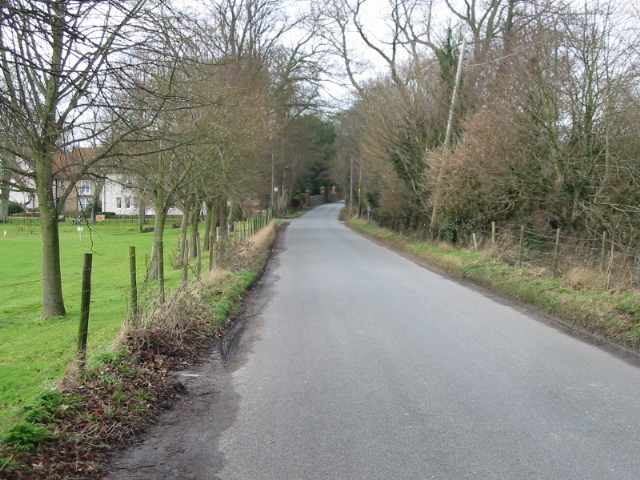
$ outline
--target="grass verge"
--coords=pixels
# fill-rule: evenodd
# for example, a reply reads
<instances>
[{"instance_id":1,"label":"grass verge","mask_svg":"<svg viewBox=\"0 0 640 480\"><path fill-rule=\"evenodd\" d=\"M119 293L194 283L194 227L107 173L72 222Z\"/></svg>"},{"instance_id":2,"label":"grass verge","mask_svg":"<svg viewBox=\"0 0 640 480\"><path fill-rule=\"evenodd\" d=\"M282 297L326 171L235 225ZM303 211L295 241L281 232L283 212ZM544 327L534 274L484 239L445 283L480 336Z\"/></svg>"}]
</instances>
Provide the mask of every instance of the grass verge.
<instances>
[{"instance_id":1,"label":"grass verge","mask_svg":"<svg viewBox=\"0 0 640 480\"><path fill-rule=\"evenodd\" d=\"M478 252L456 249L446 244L434 245L369 224L359 219L349 219L348 225L364 234L412 257L443 270L452 276L469 280L513 299L524 301L558 317L571 327L578 327L601 336L607 341L638 350L640 346L640 292L633 290L604 290L596 286L601 283L592 280L600 273L591 271L570 271L562 278L555 278L542 268L527 266L520 268L500 262L491 252Z\"/></svg>"}]
</instances>

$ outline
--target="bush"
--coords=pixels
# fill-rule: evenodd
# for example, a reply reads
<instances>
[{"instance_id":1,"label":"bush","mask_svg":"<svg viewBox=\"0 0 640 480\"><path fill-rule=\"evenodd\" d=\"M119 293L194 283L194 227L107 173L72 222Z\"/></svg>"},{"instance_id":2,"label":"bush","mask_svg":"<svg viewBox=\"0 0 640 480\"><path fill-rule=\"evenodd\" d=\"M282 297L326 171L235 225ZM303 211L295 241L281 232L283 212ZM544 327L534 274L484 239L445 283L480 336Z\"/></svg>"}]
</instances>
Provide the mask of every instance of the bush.
<instances>
[{"instance_id":1,"label":"bush","mask_svg":"<svg viewBox=\"0 0 640 480\"><path fill-rule=\"evenodd\" d=\"M63 404L64 400L64 396L58 390L50 390L42 393L31 402L23 407L24 411L29 411L38 409L42 409L51 414L55 412L59 406Z\"/></svg>"},{"instance_id":2,"label":"bush","mask_svg":"<svg viewBox=\"0 0 640 480\"><path fill-rule=\"evenodd\" d=\"M104 215L106 219L112 219L116 218L116 213L114 212L99 212L95 215Z\"/></svg>"},{"instance_id":3,"label":"bush","mask_svg":"<svg viewBox=\"0 0 640 480\"><path fill-rule=\"evenodd\" d=\"M26 211L25 210L21 205L13 203L9 203L8 210L9 215L20 214L18 213L23 213Z\"/></svg>"},{"instance_id":4,"label":"bush","mask_svg":"<svg viewBox=\"0 0 640 480\"><path fill-rule=\"evenodd\" d=\"M13 425L5 435L3 440L7 443L16 446L21 446L28 450L33 450L39 445L53 439L49 431L46 427L39 426L26 422L20 422Z\"/></svg>"}]
</instances>

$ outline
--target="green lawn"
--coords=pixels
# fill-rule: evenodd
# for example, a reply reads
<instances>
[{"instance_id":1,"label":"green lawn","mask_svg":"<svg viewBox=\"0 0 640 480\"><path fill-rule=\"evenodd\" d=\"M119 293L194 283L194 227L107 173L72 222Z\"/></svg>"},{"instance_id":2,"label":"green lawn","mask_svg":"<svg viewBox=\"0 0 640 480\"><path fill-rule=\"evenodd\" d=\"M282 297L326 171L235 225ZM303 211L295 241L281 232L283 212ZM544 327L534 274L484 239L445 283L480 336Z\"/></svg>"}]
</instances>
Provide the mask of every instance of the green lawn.
<instances>
[{"instance_id":1,"label":"green lawn","mask_svg":"<svg viewBox=\"0 0 640 480\"><path fill-rule=\"evenodd\" d=\"M41 318L42 287L41 276L41 239L38 223L0 225L0 291L2 295L0 305L0 431L15 411L16 407L40 392L43 387L55 385L64 373L75 353L80 303L82 268L85 253L93 252L92 295L88 343L89 357L112 344L127 316L129 299L129 246L135 246L137 251L138 281L141 287L151 251L152 233L139 234L137 225L128 222L119 224L114 222L92 226L83 225L82 239L75 224L61 224L60 229L63 286L68 317L45 320ZM179 284L181 272L170 268L170 260L176 248L179 229L165 231L165 249L167 289L171 290ZM156 285L149 285L143 288L153 289Z\"/></svg>"}]
</instances>

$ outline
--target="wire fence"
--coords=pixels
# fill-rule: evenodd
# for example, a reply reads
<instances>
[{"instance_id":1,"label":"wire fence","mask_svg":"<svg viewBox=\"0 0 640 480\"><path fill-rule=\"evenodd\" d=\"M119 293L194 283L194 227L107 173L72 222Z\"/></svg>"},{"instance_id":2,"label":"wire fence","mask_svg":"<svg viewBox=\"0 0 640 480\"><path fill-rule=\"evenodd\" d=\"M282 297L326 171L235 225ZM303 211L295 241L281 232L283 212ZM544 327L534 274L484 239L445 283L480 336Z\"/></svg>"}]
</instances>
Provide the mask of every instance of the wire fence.
<instances>
[{"instance_id":1,"label":"wire fence","mask_svg":"<svg viewBox=\"0 0 640 480\"><path fill-rule=\"evenodd\" d=\"M511 265L537 267L556 277L574 274L590 275L593 285L599 284L602 289L619 288L640 288L640 249L635 244L631 245L625 243L613 232L605 231L588 236L580 236L573 233L565 233L560 229L537 230L523 225L512 224L498 225L494 223L490 229L471 228L463 238L464 246L477 250L483 250L498 259Z\"/></svg>"},{"instance_id":2,"label":"wire fence","mask_svg":"<svg viewBox=\"0 0 640 480\"><path fill-rule=\"evenodd\" d=\"M368 210L363 213L363 219L394 231L412 236L419 240L428 241L444 240L458 247L480 250L496 260L512 265L540 268L540 275L548 274L558 277L570 275L590 276L590 285L607 290L612 288L627 289L640 288L640 238L636 238L629 232L604 230L597 232L576 233L549 226L541 230L520 224L499 224L493 223L485 227L472 224L443 226L434 236L429 235L427 226L419 221L419 217L401 218L391 216L386 212L378 210Z\"/></svg>"},{"instance_id":3,"label":"wire fence","mask_svg":"<svg viewBox=\"0 0 640 480\"><path fill-rule=\"evenodd\" d=\"M79 313L51 319L40 318L44 306L42 300L19 304L19 289L42 283L42 278L1 284L0 290L6 294L4 313L0 315L0 408L14 410L35 395L44 387L55 386L69 369L83 359L82 347L86 353L87 345L81 346L82 336L88 334L88 341L92 351L96 351L111 344L121 331L123 324L132 318L133 295L140 312L151 309L159 304L159 291L146 281L135 292L126 285L114 286L107 292L102 292L99 303L91 302L91 318L86 328L81 325L82 305ZM216 258L234 254L232 250L271 222L272 212L265 211L253 214L248 220L233 223L222 229L218 227L211 235L211 247L208 253ZM187 262L177 283L187 281L190 271L192 279L207 270L200 264L202 260L200 252L196 264ZM66 306L81 305L88 286L84 285L66 293L64 299ZM79 276L84 276L84 272L80 271L60 276L63 283L78 285ZM108 274L109 270L105 263L96 262L89 267L89 274L98 273ZM130 276L136 278L145 274L140 261L134 260ZM94 315L100 312L120 312L116 320L108 315ZM97 345L93 338L98 336L105 345ZM0 430L7 417L0 414ZM209 269L216 266L212 260L208 259ZM79 310L75 306L72 311Z\"/></svg>"},{"instance_id":4,"label":"wire fence","mask_svg":"<svg viewBox=\"0 0 640 480\"><path fill-rule=\"evenodd\" d=\"M146 224L153 223L155 217L152 215L145 215L143 223L139 215L110 215L98 214L99 222L108 225L137 225L142 223ZM8 223L20 225L26 227L39 227L40 223L39 214L15 214L10 216ZM91 221L91 219L82 215L59 215L59 224L76 224L81 225ZM169 224L174 221L183 219L181 215L169 215L166 222Z\"/></svg>"}]
</instances>

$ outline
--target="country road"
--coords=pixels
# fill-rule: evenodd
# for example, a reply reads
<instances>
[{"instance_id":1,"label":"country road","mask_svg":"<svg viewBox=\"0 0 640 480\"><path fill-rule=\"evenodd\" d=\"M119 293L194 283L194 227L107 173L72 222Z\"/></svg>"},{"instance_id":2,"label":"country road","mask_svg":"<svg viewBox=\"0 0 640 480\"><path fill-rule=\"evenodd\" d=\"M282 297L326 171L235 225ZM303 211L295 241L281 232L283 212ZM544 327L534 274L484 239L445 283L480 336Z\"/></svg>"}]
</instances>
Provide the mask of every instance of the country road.
<instances>
[{"instance_id":1,"label":"country road","mask_svg":"<svg viewBox=\"0 0 640 480\"><path fill-rule=\"evenodd\" d=\"M183 376L193 394L163 418L145 442L127 452L114 466L110 480L133 479L263 480L306 479L617 479L640 479L640 369L629 361L569 335L520 309L425 269L357 235L336 219L342 204L320 206L292 222L250 308L251 314L234 362L224 368L216 358Z\"/></svg>"}]
</instances>

